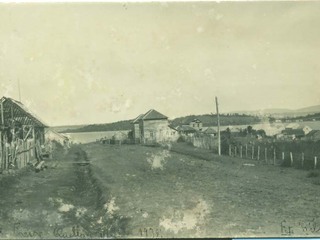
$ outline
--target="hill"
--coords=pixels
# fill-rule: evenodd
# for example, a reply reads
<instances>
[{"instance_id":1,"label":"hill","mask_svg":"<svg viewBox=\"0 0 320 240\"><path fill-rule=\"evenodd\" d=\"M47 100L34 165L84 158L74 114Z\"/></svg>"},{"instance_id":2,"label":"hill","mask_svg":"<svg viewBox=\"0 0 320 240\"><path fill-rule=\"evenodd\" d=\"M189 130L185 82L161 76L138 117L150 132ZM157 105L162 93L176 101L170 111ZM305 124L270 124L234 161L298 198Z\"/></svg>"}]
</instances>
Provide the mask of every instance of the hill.
<instances>
[{"instance_id":1,"label":"hill","mask_svg":"<svg viewBox=\"0 0 320 240\"><path fill-rule=\"evenodd\" d=\"M132 128L131 123L132 120L123 120L125 121L120 121L112 123L100 124L93 124L75 128L70 128L64 129L59 132L63 133L86 132L112 131L125 130L129 130ZM243 114L242 115L238 114L222 114L220 117L220 121L221 125L237 125L252 124L260 122L260 118ZM217 115L203 114L205 115L193 115L182 117L177 118L170 121L170 124L174 127L184 124L187 124L196 118L202 121L203 126L217 126Z\"/></svg>"},{"instance_id":2,"label":"hill","mask_svg":"<svg viewBox=\"0 0 320 240\"><path fill-rule=\"evenodd\" d=\"M122 120L124 121L113 122L115 123L96 124L92 124L88 125L78 128L70 128L59 132L63 133L67 133L82 132L92 132L109 131L128 130L132 129L131 128L131 121L133 120Z\"/></svg>"},{"instance_id":3,"label":"hill","mask_svg":"<svg viewBox=\"0 0 320 240\"><path fill-rule=\"evenodd\" d=\"M320 113L320 105L315 105L317 106L305 107L307 108L302 108L295 110L297 113Z\"/></svg>"},{"instance_id":4,"label":"hill","mask_svg":"<svg viewBox=\"0 0 320 240\"><path fill-rule=\"evenodd\" d=\"M313 114L309 114L304 116L292 117L291 118L289 117L283 118L283 120L287 120L296 121L296 120L301 121L320 121L320 113L317 113Z\"/></svg>"},{"instance_id":5,"label":"hill","mask_svg":"<svg viewBox=\"0 0 320 240\"><path fill-rule=\"evenodd\" d=\"M244 114L240 114L234 113L236 114L221 114L220 117L220 123L222 126L235 125L255 124L261 121L259 117ZM178 118L174 119L171 121L171 125L175 127L180 125L187 124L196 118L200 120L203 124L203 126L216 126L217 124L217 115L207 114L203 114L205 115L192 115Z\"/></svg>"},{"instance_id":6,"label":"hill","mask_svg":"<svg viewBox=\"0 0 320 240\"><path fill-rule=\"evenodd\" d=\"M279 118L288 117L297 117L304 116L308 114L320 113L320 105L314 105L316 106L312 106L298 109L285 109L277 108L269 109L265 109L250 111L236 111L238 112L237 113L242 114L260 116L264 116L281 117ZM237 112L230 112L232 114Z\"/></svg>"},{"instance_id":7,"label":"hill","mask_svg":"<svg viewBox=\"0 0 320 240\"><path fill-rule=\"evenodd\" d=\"M57 126L53 126L49 128L57 132L64 132L66 130L70 130L68 131L77 129L87 126L83 124L81 125L69 125Z\"/></svg>"}]
</instances>

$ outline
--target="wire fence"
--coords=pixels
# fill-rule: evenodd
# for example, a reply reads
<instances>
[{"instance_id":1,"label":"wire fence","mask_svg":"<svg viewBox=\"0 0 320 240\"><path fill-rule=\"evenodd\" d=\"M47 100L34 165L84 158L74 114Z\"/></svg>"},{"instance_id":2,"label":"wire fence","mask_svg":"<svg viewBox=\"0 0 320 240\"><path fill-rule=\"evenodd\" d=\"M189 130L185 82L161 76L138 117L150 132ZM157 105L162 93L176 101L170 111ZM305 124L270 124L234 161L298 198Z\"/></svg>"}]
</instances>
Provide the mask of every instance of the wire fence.
<instances>
[{"instance_id":1,"label":"wire fence","mask_svg":"<svg viewBox=\"0 0 320 240\"><path fill-rule=\"evenodd\" d=\"M319 158L319 144L314 143L310 143L307 145L304 143L280 143L276 144L247 144L243 145L239 144L230 144L228 148L228 152L223 154L230 156L240 158L255 160L266 164L279 165L289 167L293 167L301 169L320 169Z\"/></svg>"}]
</instances>

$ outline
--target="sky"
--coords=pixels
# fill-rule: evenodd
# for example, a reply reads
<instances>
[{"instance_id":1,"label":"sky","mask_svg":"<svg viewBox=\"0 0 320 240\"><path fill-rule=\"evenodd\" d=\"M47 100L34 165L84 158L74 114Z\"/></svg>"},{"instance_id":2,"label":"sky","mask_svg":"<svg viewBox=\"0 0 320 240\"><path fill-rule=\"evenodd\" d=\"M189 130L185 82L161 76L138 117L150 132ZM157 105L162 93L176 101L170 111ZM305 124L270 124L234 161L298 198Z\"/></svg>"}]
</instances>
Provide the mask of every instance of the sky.
<instances>
[{"instance_id":1,"label":"sky","mask_svg":"<svg viewBox=\"0 0 320 240\"><path fill-rule=\"evenodd\" d=\"M320 2L234 2L132 3L57 3L0 4L0 95L19 99L46 123L52 126L82 124L105 123L134 118L150 109L155 109L171 118L194 114L203 114L215 112L215 95L219 100L220 111L224 112L273 108L283 108L296 109L320 104L320 81L319 77L320 63ZM20 99L18 87L19 81L21 90Z\"/></svg>"}]
</instances>

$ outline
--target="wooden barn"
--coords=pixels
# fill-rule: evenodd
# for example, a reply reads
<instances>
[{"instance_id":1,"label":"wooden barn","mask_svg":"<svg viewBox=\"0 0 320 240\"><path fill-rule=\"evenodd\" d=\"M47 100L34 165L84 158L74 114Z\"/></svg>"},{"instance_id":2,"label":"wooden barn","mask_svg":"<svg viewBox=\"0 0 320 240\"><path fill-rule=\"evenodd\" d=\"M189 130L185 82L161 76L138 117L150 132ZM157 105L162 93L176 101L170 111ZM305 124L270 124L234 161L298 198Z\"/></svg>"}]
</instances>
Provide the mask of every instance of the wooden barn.
<instances>
[{"instance_id":1,"label":"wooden barn","mask_svg":"<svg viewBox=\"0 0 320 240\"><path fill-rule=\"evenodd\" d=\"M0 162L0 171L10 169L21 168L25 166L30 162L38 161L42 158L41 153L41 147L45 142L45 128L49 127L41 121L20 102L8 97L2 97L0 100Z\"/></svg>"},{"instance_id":2,"label":"wooden barn","mask_svg":"<svg viewBox=\"0 0 320 240\"><path fill-rule=\"evenodd\" d=\"M136 143L153 143L158 142L175 141L178 137L178 131L173 128L169 126L168 117L164 115L153 109L150 109L147 113L139 115L136 119L134 119L132 123L133 127L133 137Z\"/></svg>"}]
</instances>

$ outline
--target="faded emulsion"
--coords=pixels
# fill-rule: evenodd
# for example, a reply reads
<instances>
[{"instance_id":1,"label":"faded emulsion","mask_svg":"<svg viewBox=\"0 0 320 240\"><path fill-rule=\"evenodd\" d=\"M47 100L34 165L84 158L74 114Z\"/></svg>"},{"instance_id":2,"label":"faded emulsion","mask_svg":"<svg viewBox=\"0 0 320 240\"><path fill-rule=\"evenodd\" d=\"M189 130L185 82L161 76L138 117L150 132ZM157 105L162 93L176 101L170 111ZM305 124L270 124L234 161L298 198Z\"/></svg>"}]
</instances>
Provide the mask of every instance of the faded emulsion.
<instances>
[{"instance_id":1,"label":"faded emulsion","mask_svg":"<svg viewBox=\"0 0 320 240\"><path fill-rule=\"evenodd\" d=\"M220 238L317 237L320 232L320 211L318 204L320 197L320 114L319 80L320 2L315 1L165 2L130 2L0 4L0 239L9 239L207 238Z\"/></svg>"}]
</instances>

